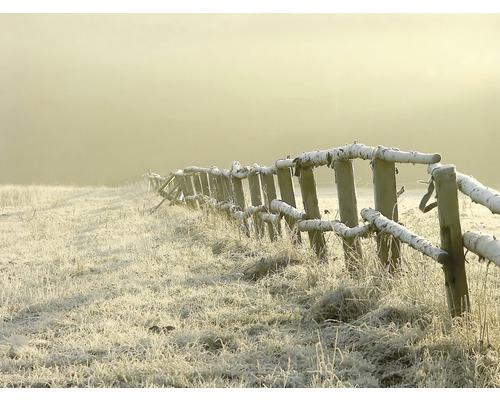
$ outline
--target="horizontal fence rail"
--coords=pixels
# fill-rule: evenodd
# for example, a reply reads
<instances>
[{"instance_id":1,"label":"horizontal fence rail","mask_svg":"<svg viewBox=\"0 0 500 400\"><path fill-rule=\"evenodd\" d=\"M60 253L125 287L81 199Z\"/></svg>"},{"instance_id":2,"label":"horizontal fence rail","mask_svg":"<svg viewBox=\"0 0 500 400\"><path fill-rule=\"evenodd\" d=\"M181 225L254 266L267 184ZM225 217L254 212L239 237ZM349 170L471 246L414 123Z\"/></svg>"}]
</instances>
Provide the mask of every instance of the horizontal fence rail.
<instances>
[{"instance_id":1,"label":"horizontal fence rail","mask_svg":"<svg viewBox=\"0 0 500 400\"><path fill-rule=\"evenodd\" d=\"M164 198L151 212L155 211L167 200L171 204L186 204L189 208L208 207L226 214L228 218L237 221L244 234L262 239L267 231L272 242L283 236L282 219L286 224L288 235L294 244L302 243L300 232L307 232L311 248L321 262L329 259L324 232L333 232L342 239L345 261L350 271L355 272L359 268L363 255L360 239L375 234L377 241L377 253L381 263L392 273L401 263L401 244L408 245L443 266L448 307L452 317L464 314L470 307L465 267L464 248L500 266L500 243L494 236L476 232L462 233L458 209L458 190L496 214L500 214L500 193L484 186L472 177L456 172L454 165L442 165L440 153L424 153L377 146L367 146L356 143L323 151L304 152L294 158L277 159L272 166L259 165L243 166L235 160L229 169L191 166L175 171L164 177L150 171L145 175L149 183L149 189L157 192ZM428 190L419 207L425 213L437 206L441 237L440 246L433 245L430 241L410 231L398 222L398 197L400 193L396 191L396 163L425 164L430 177ZM323 166L335 170L340 220L323 220L319 210L314 169ZM369 160L372 164L375 207L362 209L358 214L353 164L352 159ZM300 211L296 205L293 177L298 178L304 212ZM426 205L435 190L437 201L430 205ZM250 201L245 200L244 180L247 184ZM365 225L359 225L360 215ZM276 182L281 198L277 197Z\"/></svg>"}]
</instances>

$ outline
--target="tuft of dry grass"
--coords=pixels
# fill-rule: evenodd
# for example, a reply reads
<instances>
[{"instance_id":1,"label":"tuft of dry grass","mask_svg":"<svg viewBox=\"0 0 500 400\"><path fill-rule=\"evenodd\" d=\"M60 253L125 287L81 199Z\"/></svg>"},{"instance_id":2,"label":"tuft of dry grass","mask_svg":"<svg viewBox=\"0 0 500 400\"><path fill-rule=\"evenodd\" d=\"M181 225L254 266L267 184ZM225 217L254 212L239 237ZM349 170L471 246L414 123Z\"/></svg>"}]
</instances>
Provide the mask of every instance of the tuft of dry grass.
<instances>
[{"instance_id":1,"label":"tuft of dry grass","mask_svg":"<svg viewBox=\"0 0 500 400\"><path fill-rule=\"evenodd\" d=\"M467 255L472 308L470 322L461 323L448 317L442 273L438 265L410 249L403 249L403 266L393 275L388 275L376 259L374 238L363 240L364 259L354 277L344 266L341 241L332 234L327 235L330 255L328 262L319 264L306 245L297 249L284 240L275 243L247 238L222 215L163 205L153 214L148 213L160 200L142 184L113 188L4 187L0 189L1 222L0 267L0 387L442 387L500 387L500 268L479 262L475 256ZM439 233L431 215L421 215L409 206L399 214L409 229L438 242ZM461 199L463 224L481 224L475 208ZM497 223L491 218L483 221L493 234ZM334 210L336 205L325 203L322 207Z\"/></svg>"}]
</instances>

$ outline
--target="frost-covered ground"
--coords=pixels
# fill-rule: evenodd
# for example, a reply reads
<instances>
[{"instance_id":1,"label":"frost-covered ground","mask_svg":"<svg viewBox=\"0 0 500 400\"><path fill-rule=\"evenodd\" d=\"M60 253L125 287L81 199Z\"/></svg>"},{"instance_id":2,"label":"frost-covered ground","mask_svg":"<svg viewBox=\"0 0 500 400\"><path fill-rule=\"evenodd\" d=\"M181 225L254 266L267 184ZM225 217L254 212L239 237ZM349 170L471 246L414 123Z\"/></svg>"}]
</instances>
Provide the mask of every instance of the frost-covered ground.
<instances>
[{"instance_id":1,"label":"frost-covered ground","mask_svg":"<svg viewBox=\"0 0 500 400\"><path fill-rule=\"evenodd\" d=\"M340 239L328 233L330 258L327 264L318 264L307 248L295 249L284 240L276 244L244 238L224 217L164 204L153 214L148 213L161 201L142 184L113 188L92 188L0 186L0 387L425 387L500 387L500 267L479 263L475 255L467 254L473 321L462 325L449 320L443 286L444 280L438 264L405 247L404 264L394 277L383 273L374 256L374 238L362 240L366 258L356 277L351 277L344 266ZM424 215L416 208L426 188L405 192L400 199L400 220L409 228L437 244L439 239L436 210ZM500 218L460 197L463 230L472 229L500 235ZM329 218L336 218L335 192L320 188L321 210L329 209ZM359 208L373 205L370 189L359 189Z\"/></svg>"}]
</instances>

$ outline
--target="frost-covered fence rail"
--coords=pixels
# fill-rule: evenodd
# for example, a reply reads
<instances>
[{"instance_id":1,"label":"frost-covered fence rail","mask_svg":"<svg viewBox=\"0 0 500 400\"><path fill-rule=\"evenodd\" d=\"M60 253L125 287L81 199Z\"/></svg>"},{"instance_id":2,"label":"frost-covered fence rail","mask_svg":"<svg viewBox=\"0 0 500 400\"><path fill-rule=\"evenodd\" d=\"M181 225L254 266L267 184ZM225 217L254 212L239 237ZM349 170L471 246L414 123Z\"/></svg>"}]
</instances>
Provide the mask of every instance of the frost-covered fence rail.
<instances>
[{"instance_id":1,"label":"frost-covered fence rail","mask_svg":"<svg viewBox=\"0 0 500 400\"><path fill-rule=\"evenodd\" d=\"M460 315L470 307L465 269L464 247L500 265L500 244L494 237L474 232L468 232L462 236L458 208L457 190L464 192L474 201L484 205L497 214L500 210L500 197L499 193L486 188L472 178L456 172L454 165L440 165L441 157L439 153L425 153L406 151L380 146L373 147L355 143L344 146L322 151L304 152L294 158L279 159L271 166L254 165L246 167L235 161L230 168L221 170L216 167L205 168L193 166L172 172L166 178L150 172L146 175L150 183L150 188L159 192L164 198L157 208L167 199L173 204L186 204L189 208L208 207L224 214L236 222L246 235L262 239L266 233L273 242L286 235L295 244L302 243L301 232L307 232L311 248L320 260L327 261L329 257L324 232L330 231L342 238L346 265L353 271L359 267L363 254L360 238L376 233L378 258L390 271L394 271L402 261L400 251L403 242L443 265L448 305L452 316ZM410 231L398 222L398 195L396 188L396 163L425 164L431 177L428 194L424 197L420 208L425 212L434 207L425 205L435 187L441 236L441 242L439 247ZM334 169L339 208L339 220L323 220L319 209L314 172L314 168L324 166ZM374 208L365 208L358 213L353 164L353 159L370 160L373 170ZM303 211L297 209L293 177L297 177L302 199ZM359 225L360 215L365 225ZM251 194L249 199L245 199L245 193Z\"/></svg>"}]
</instances>

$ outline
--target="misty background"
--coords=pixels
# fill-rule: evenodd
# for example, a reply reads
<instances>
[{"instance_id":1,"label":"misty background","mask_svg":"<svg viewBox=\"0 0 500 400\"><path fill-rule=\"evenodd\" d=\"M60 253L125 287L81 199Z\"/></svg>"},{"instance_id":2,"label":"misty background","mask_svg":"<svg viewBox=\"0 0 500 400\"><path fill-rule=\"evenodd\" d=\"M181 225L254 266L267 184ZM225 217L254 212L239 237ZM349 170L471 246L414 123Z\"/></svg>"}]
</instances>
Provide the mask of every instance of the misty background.
<instances>
[{"instance_id":1,"label":"misty background","mask_svg":"<svg viewBox=\"0 0 500 400\"><path fill-rule=\"evenodd\" d=\"M229 168L234 159L245 165L272 165L276 159L306 151L324 150L354 142L443 154L442 163L454 163L459 171L473 176L485 184L500 189L500 14L0 14L0 183L36 184L114 185L137 180L149 169L162 175L190 165ZM402 166L401 184L410 184L427 177L425 166ZM372 180L368 162L356 162L356 175L361 182ZM317 170L318 182L331 181L333 173L324 167Z\"/></svg>"}]
</instances>

